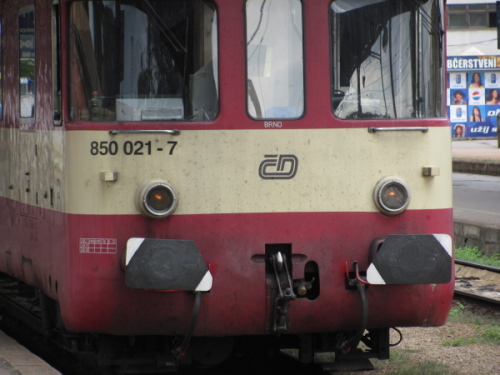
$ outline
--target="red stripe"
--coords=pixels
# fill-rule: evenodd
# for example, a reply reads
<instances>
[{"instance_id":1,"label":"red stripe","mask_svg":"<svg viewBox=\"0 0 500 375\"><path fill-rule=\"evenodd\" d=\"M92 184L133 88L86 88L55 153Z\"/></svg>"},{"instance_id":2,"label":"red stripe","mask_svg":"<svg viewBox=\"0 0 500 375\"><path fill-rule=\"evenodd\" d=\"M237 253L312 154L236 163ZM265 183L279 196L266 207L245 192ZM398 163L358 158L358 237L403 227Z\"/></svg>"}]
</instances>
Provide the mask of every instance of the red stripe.
<instances>
[{"instance_id":1,"label":"red stripe","mask_svg":"<svg viewBox=\"0 0 500 375\"><path fill-rule=\"evenodd\" d=\"M7 210L2 210L1 218L2 258L1 271L15 270L16 274L36 283L51 296L60 300L64 321L67 327L76 331L95 331L124 334L182 334L189 323L193 299L185 293L161 293L124 288L124 275L119 265L129 237L151 237L194 240L209 266L214 277L213 290L202 297L201 315L197 333L211 335L264 333L268 323L270 303L266 288L265 265L254 260L265 253L265 244L291 243L293 254L301 254L318 264L320 271L321 295L315 300L302 299L291 302L290 327L295 332L332 331L355 327L358 321L359 302L357 293L345 289L344 264L359 261L362 270L367 268L368 247L372 239L392 233L452 233L452 209L441 210L409 211L397 217L387 217L377 213L294 213L173 216L165 220L156 221L137 216L113 216L67 215L35 209L29 218L20 206L7 201L17 212L5 218ZM436 286L371 286L367 293L370 306L370 322L373 326L436 324L443 323L450 306L453 288L451 284ZM116 254L80 253L81 238L109 238L118 240ZM303 278L305 262L293 263L293 278ZM28 257L32 262L31 277L24 263ZM10 253L8 262L5 251Z\"/></svg>"}]
</instances>

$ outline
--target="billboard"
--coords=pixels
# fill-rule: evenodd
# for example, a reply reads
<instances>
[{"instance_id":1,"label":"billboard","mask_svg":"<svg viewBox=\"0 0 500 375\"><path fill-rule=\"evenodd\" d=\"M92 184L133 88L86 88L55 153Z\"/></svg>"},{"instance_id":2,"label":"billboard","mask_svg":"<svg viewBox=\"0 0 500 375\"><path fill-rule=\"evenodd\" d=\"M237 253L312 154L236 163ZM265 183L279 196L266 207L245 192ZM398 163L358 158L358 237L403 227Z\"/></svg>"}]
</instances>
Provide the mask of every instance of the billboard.
<instances>
[{"instance_id":1,"label":"billboard","mask_svg":"<svg viewBox=\"0 0 500 375\"><path fill-rule=\"evenodd\" d=\"M451 122L452 137L496 137L498 132L497 123L497 117L500 113L500 56L449 56L447 64L448 71L447 76L447 101L448 115Z\"/></svg>"}]
</instances>

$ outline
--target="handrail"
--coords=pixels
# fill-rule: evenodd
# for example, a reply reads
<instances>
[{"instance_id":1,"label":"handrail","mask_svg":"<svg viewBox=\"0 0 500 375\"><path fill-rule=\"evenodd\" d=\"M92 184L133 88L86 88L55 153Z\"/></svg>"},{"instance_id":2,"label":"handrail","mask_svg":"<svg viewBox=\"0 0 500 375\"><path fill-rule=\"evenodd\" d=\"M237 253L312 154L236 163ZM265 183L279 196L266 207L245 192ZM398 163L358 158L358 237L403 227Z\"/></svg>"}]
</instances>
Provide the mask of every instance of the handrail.
<instances>
[{"instance_id":1,"label":"handrail","mask_svg":"<svg viewBox=\"0 0 500 375\"><path fill-rule=\"evenodd\" d=\"M420 131L424 133L428 132L429 128L427 127L371 127L367 129L369 133L374 133L382 131Z\"/></svg>"},{"instance_id":2,"label":"handrail","mask_svg":"<svg viewBox=\"0 0 500 375\"><path fill-rule=\"evenodd\" d=\"M167 129L169 130L110 130L109 133L110 135L127 134L165 134L176 135L180 135L180 130L176 129L171 129L173 130Z\"/></svg>"}]
</instances>

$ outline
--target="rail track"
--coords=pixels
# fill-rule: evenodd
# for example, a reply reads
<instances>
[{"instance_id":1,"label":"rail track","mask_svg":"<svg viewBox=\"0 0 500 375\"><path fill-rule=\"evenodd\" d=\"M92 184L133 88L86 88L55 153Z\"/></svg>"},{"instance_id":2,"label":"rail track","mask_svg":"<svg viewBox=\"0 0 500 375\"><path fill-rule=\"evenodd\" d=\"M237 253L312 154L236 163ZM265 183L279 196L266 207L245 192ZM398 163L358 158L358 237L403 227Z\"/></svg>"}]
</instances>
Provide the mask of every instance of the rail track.
<instances>
[{"instance_id":1,"label":"rail track","mask_svg":"<svg viewBox=\"0 0 500 375\"><path fill-rule=\"evenodd\" d=\"M455 294L475 299L478 299L496 305L500 305L500 268L472 262L455 259Z\"/></svg>"}]
</instances>

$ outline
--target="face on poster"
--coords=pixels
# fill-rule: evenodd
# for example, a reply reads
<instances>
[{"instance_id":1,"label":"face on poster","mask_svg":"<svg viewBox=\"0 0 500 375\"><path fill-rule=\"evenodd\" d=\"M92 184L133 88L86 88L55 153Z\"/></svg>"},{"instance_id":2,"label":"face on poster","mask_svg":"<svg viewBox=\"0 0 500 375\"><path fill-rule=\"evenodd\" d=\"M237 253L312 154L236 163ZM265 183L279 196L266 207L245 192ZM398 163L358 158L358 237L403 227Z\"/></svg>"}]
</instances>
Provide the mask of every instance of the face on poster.
<instances>
[{"instance_id":1,"label":"face on poster","mask_svg":"<svg viewBox=\"0 0 500 375\"><path fill-rule=\"evenodd\" d=\"M466 135L466 125L464 124L460 124L453 124L453 136L454 138L458 138L465 137Z\"/></svg>"},{"instance_id":2,"label":"face on poster","mask_svg":"<svg viewBox=\"0 0 500 375\"><path fill-rule=\"evenodd\" d=\"M492 88L494 89L486 89L485 93L486 95L486 105L499 105L500 103L500 89L496 89Z\"/></svg>"},{"instance_id":3,"label":"face on poster","mask_svg":"<svg viewBox=\"0 0 500 375\"><path fill-rule=\"evenodd\" d=\"M450 92L450 100L448 104L451 105L466 105L467 103L467 96L468 92L467 90L457 89L451 89Z\"/></svg>"},{"instance_id":4,"label":"face on poster","mask_svg":"<svg viewBox=\"0 0 500 375\"><path fill-rule=\"evenodd\" d=\"M484 72L472 72L467 74L468 77L469 89L484 89Z\"/></svg>"},{"instance_id":5,"label":"face on poster","mask_svg":"<svg viewBox=\"0 0 500 375\"><path fill-rule=\"evenodd\" d=\"M485 107L483 106L469 106L469 119L468 121L472 123L483 122L485 121Z\"/></svg>"}]
</instances>

